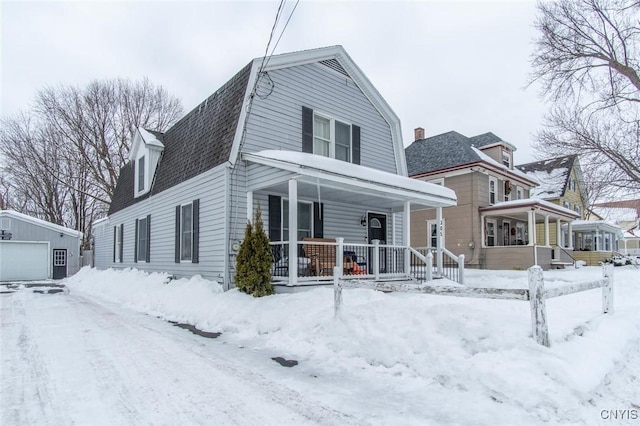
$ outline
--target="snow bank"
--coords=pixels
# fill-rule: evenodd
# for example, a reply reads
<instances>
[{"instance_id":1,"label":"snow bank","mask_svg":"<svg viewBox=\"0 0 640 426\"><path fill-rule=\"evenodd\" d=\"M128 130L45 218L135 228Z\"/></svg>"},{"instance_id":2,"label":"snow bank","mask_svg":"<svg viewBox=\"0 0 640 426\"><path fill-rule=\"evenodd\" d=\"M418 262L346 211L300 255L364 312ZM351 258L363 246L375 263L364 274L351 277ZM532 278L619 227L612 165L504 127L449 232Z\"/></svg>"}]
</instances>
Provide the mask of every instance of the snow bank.
<instances>
[{"instance_id":1,"label":"snow bank","mask_svg":"<svg viewBox=\"0 0 640 426\"><path fill-rule=\"evenodd\" d=\"M450 424L453 420L481 424L511 424L518 418L525 424L543 421L596 424L598 420L598 402L611 402L601 390L617 370L640 371L640 366L626 363L640 360L640 295L639 270L628 266L615 269L615 315L601 315L601 292L595 290L549 300L547 304L551 343L551 348L539 346L531 338L530 312L528 302L477 299L396 293L386 294L362 289L344 290L341 314L334 319L332 289L319 289L297 294L285 294L256 299L235 290L224 292L219 284L198 278L169 281L166 274L147 274L136 270L102 271L85 268L65 282L73 293L95 295L168 320L187 322L207 331L223 332L226 338L240 345L272 350L299 361L315 365L335 375L366 376L376 375L397 383L404 390L416 385L416 392L426 396L425 403L433 405L435 423ZM467 278L471 286L527 288L527 271L468 271ZM579 269L545 272L545 284L549 287L596 279L601 276L600 268L584 267ZM630 409L639 391L627 380L617 380L618 385L630 389L616 389L615 395L628 395L628 401L614 400L615 408Z\"/></svg>"}]
</instances>

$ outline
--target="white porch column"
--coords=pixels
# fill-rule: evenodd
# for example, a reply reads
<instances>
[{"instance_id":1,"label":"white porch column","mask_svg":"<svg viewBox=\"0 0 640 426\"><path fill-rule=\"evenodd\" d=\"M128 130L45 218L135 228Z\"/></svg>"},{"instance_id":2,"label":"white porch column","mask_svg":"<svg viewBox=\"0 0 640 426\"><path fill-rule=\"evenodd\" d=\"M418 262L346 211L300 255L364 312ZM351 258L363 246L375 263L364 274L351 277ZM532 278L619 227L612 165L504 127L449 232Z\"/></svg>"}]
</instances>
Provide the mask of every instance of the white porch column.
<instances>
[{"instance_id":1,"label":"white porch column","mask_svg":"<svg viewBox=\"0 0 640 426\"><path fill-rule=\"evenodd\" d=\"M562 243L562 233L561 222L559 218L557 219L556 220L556 244L558 247L562 247L564 246Z\"/></svg>"},{"instance_id":2,"label":"white porch column","mask_svg":"<svg viewBox=\"0 0 640 426\"><path fill-rule=\"evenodd\" d=\"M297 180L291 179L288 183L289 211L288 215L289 231L289 260L288 264L289 278L289 285L297 285L298 261L298 255L297 232L298 227L297 218Z\"/></svg>"},{"instance_id":3,"label":"white porch column","mask_svg":"<svg viewBox=\"0 0 640 426\"><path fill-rule=\"evenodd\" d=\"M549 245L550 247L550 241L549 222L549 216L545 214L544 219L544 239L545 237L544 245L548 247Z\"/></svg>"},{"instance_id":4,"label":"white porch column","mask_svg":"<svg viewBox=\"0 0 640 426\"><path fill-rule=\"evenodd\" d=\"M535 211L531 209L528 213L528 229L529 239L528 246L534 246L536 243L536 236L535 215Z\"/></svg>"},{"instance_id":5,"label":"white porch column","mask_svg":"<svg viewBox=\"0 0 640 426\"><path fill-rule=\"evenodd\" d=\"M410 253L409 248L411 244L410 229L410 202L406 201L404 204L403 219L403 245L405 246L404 253L405 253L404 260L404 273L409 276L410 272Z\"/></svg>"},{"instance_id":6,"label":"white porch column","mask_svg":"<svg viewBox=\"0 0 640 426\"><path fill-rule=\"evenodd\" d=\"M247 199L246 198L247 206L247 213L246 211L247 220L249 223L253 223L253 191L247 191L246 195Z\"/></svg>"},{"instance_id":7,"label":"white porch column","mask_svg":"<svg viewBox=\"0 0 640 426\"><path fill-rule=\"evenodd\" d=\"M572 222L568 222L568 237L567 248L571 250L573 250L574 249L573 244L573 239Z\"/></svg>"},{"instance_id":8,"label":"white porch column","mask_svg":"<svg viewBox=\"0 0 640 426\"><path fill-rule=\"evenodd\" d=\"M483 213L483 215L481 215L480 227L481 233L481 247L484 248L486 247L485 225L486 216Z\"/></svg>"},{"instance_id":9,"label":"white porch column","mask_svg":"<svg viewBox=\"0 0 640 426\"><path fill-rule=\"evenodd\" d=\"M443 276L443 243L442 238L443 230L442 211L442 207L436 207L436 214L437 230L436 234L437 246L437 255L436 259L437 263L437 272L439 276Z\"/></svg>"},{"instance_id":10,"label":"white porch column","mask_svg":"<svg viewBox=\"0 0 640 426\"><path fill-rule=\"evenodd\" d=\"M597 251L601 251L602 247L601 243L601 239L599 231L596 229L594 236L594 240L595 244L594 244L596 252Z\"/></svg>"}]
</instances>

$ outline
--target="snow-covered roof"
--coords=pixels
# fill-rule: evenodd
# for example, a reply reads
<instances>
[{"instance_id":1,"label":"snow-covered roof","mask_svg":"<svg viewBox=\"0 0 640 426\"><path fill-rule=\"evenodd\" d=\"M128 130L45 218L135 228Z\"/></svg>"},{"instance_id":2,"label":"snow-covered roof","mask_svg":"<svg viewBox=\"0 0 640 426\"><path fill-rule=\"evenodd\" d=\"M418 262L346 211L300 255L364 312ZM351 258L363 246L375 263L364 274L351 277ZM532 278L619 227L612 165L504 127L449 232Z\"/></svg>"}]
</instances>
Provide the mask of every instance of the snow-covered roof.
<instances>
[{"instance_id":1,"label":"snow-covered roof","mask_svg":"<svg viewBox=\"0 0 640 426\"><path fill-rule=\"evenodd\" d=\"M496 211L515 210L523 208L540 208L546 211L553 212L560 215L572 218L576 218L580 216L580 214L572 210L559 205L545 200L541 198L534 197L529 198L500 202L496 203L491 206L479 209L482 211Z\"/></svg>"},{"instance_id":2,"label":"snow-covered roof","mask_svg":"<svg viewBox=\"0 0 640 426\"><path fill-rule=\"evenodd\" d=\"M635 208L631 208L609 207L602 207L596 206L591 209L596 213L596 214L606 220L611 221L616 223L627 222L633 222L638 218L638 214Z\"/></svg>"},{"instance_id":3,"label":"snow-covered roof","mask_svg":"<svg viewBox=\"0 0 640 426\"><path fill-rule=\"evenodd\" d=\"M446 187L375 169L313 154L282 150L265 150L255 153L244 153L242 158L255 163L267 165L294 172L305 176L343 182L347 185L372 188L383 192L392 193L408 200L412 199L431 206L452 206L457 204L456 192Z\"/></svg>"},{"instance_id":4,"label":"snow-covered roof","mask_svg":"<svg viewBox=\"0 0 640 426\"><path fill-rule=\"evenodd\" d=\"M540 186L532 189L532 196L548 199L563 197L570 173L576 163L577 155L570 155L562 157L549 159L520 165L515 166L524 174L540 183Z\"/></svg>"},{"instance_id":5,"label":"snow-covered roof","mask_svg":"<svg viewBox=\"0 0 640 426\"><path fill-rule=\"evenodd\" d=\"M60 232L73 237L81 238L84 234L82 232L78 231L59 225L40 219L32 217L22 213L17 212L13 210L0 210L0 217L6 217L13 218L39 226L47 228L56 232Z\"/></svg>"},{"instance_id":6,"label":"snow-covered roof","mask_svg":"<svg viewBox=\"0 0 640 426\"><path fill-rule=\"evenodd\" d=\"M473 147L471 148L477 153L481 160L492 165L497 168L501 169L505 173L512 174L520 177L526 180L531 180L531 177L517 169L512 169L497 161L492 158L477 148Z\"/></svg>"},{"instance_id":7,"label":"snow-covered roof","mask_svg":"<svg viewBox=\"0 0 640 426\"><path fill-rule=\"evenodd\" d=\"M164 145L158 139L155 135L145 129L139 126L138 130L145 144L151 146L155 146L160 148L164 148Z\"/></svg>"},{"instance_id":8,"label":"snow-covered roof","mask_svg":"<svg viewBox=\"0 0 640 426\"><path fill-rule=\"evenodd\" d=\"M615 233L621 236L622 232L621 228L617 225L613 223L603 220L577 220L572 223L572 227L573 231L595 231L595 230L608 232Z\"/></svg>"}]
</instances>

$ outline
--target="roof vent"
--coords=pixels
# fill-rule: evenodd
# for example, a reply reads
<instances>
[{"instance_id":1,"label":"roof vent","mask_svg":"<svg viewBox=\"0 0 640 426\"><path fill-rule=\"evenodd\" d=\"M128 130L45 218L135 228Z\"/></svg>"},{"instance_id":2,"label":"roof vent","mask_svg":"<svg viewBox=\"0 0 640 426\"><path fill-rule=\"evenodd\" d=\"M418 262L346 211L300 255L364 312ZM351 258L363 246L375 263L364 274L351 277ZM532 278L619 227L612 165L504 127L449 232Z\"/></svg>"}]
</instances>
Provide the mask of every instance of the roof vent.
<instances>
[{"instance_id":1,"label":"roof vent","mask_svg":"<svg viewBox=\"0 0 640 426\"><path fill-rule=\"evenodd\" d=\"M326 60L320 61L320 63L350 78L350 76L347 72L342 66L336 59L328 59L330 60Z\"/></svg>"}]
</instances>

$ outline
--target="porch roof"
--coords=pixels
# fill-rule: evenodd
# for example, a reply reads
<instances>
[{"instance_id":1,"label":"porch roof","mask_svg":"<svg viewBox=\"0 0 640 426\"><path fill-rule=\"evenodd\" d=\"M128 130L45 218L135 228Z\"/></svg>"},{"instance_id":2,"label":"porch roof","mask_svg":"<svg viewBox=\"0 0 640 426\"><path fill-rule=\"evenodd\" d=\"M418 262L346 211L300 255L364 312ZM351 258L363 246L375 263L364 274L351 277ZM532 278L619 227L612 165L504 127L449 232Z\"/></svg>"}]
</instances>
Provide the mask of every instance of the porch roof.
<instances>
[{"instance_id":1,"label":"porch roof","mask_svg":"<svg viewBox=\"0 0 640 426\"><path fill-rule=\"evenodd\" d=\"M623 238L623 233L622 229L618 226L612 223L602 220L595 221L587 220L580 220L572 223L572 230L575 232L606 232L616 234L618 238Z\"/></svg>"},{"instance_id":2,"label":"porch roof","mask_svg":"<svg viewBox=\"0 0 640 426\"><path fill-rule=\"evenodd\" d=\"M271 179L247 183L249 191L270 188L285 192L286 182L291 179L296 179L300 184L298 190L310 196L315 196L319 187L323 189L322 198L358 204L369 204L373 201L380 206L395 209L401 209L406 201L410 202L412 208L439 207L453 206L457 204L457 198L454 191L445 187L395 174L322 156L307 153L279 150L267 150L254 153L243 153L243 159L249 162L287 172L275 180Z\"/></svg>"},{"instance_id":3,"label":"porch roof","mask_svg":"<svg viewBox=\"0 0 640 426\"><path fill-rule=\"evenodd\" d=\"M574 211L550 202L537 198L523 199L500 202L488 207L480 207L479 212L494 215L502 215L507 216L526 213L531 210L535 210L537 214L547 215L551 218L556 219L563 219L569 221L577 219L581 215Z\"/></svg>"}]
</instances>

